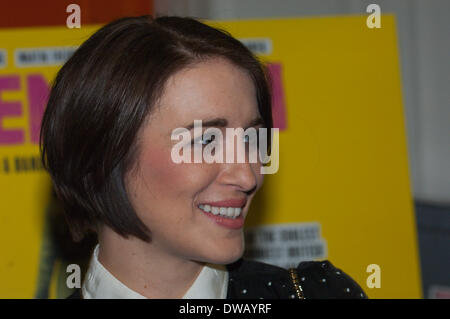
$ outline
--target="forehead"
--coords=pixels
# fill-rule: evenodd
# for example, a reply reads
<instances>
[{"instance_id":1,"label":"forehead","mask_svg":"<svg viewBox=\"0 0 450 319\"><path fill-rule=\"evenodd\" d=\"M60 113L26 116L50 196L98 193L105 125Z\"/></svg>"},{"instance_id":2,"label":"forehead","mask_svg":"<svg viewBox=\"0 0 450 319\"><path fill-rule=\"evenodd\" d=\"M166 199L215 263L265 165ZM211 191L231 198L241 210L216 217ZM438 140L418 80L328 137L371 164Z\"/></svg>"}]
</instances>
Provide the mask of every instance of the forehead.
<instances>
[{"instance_id":1,"label":"forehead","mask_svg":"<svg viewBox=\"0 0 450 319\"><path fill-rule=\"evenodd\" d=\"M154 116L161 123L163 122L170 126L177 123L181 124L194 119L203 119L207 117L226 117L230 123L238 124L239 120L245 121L253 117L258 113L255 87L247 71L222 58L213 58L187 67L176 73L168 79Z\"/></svg>"}]
</instances>

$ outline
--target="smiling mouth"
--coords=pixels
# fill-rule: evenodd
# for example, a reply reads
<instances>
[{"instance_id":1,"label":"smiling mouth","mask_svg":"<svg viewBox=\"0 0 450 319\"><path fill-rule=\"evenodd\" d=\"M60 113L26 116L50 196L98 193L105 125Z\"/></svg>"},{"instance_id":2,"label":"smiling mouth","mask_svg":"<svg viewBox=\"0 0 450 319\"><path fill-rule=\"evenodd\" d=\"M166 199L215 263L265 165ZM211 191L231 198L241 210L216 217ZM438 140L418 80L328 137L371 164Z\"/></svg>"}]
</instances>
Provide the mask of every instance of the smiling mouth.
<instances>
[{"instance_id":1,"label":"smiling mouth","mask_svg":"<svg viewBox=\"0 0 450 319\"><path fill-rule=\"evenodd\" d=\"M201 204L197 207L206 213L210 213L217 216L218 215L227 218L235 219L239 217L241 215L243 208L239 207L234 207L214 206L206 204Z\"/></svg>"}]
</instances>

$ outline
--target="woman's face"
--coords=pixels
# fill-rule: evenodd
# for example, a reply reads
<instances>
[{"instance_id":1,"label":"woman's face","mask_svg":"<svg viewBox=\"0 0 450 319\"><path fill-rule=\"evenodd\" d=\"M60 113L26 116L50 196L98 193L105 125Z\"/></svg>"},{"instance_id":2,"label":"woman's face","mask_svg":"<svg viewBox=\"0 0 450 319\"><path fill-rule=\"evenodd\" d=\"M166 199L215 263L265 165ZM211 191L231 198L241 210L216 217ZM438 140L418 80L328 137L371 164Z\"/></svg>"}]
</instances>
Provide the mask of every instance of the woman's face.
<instances>
[{"instance_id":1,"label":"woman's face","mask_svg":"<svg viewBox=\"0 0 450 319\"><path fill-rule=\"evenodd\" d=\"M217 163L174 163L171 157L172 147L180 141L171 139L172 130L190 125L196 120L208 121L219 118L225 119L227 123L225 127L213 126L220 129L225 139L226 128L247 128L249 123L260 117L257 105L255 88L248 74L226 60L217 58L205 61L180 71L167 80L163 95L139 134L140 151L137 158L136 169L126 175L125 181L131 202L139 217L151 231L151 248L176 257L196 261L220 264L230 263L241 257L244 249L243 224L252 198L263 182L263 176L260 172L261 162L249 163L247 159L245 163ZM235 218L225 217L206 212L198 207L207 203L213 203L210 208L218 207L219 212L229 211L237 213L236 208L243 207L240 216ZM190 129L191 136L195 140L194 129ZM203 125L203 132L208 128ZM224 154L228 146L224 146Z\"/></svg>"}]
</instances>

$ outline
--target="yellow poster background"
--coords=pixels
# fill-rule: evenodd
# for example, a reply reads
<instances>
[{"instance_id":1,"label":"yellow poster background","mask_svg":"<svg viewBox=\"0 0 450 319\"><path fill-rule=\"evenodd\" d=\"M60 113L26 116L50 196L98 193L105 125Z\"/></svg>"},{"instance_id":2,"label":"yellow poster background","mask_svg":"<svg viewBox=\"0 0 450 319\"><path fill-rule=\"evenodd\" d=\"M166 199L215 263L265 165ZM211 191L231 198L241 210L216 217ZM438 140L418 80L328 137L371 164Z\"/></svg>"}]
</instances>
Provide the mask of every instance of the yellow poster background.
<instances>
[{"instance_id":1,"label":"yellow poster background","mask_svg":"<svg viewBox=\"0 0 450 319\"><path fill-rule=\"evenodd\" d=\"M0 248L1 252L0 263L0 298L34 298L38 281L39 263L47 211L50 207L51 183L47 173L42 170L14 171L15 159L20 158L25 160L39 156L39 149L37 143L32 143L30 135L30 111L29 90L27 78L31 75L40 75L50 84L61 65L41 65L21 67L15 65L14 56L16 49L20 49L52 47L69 47L78 46L92 34L98 27L92 26L79 29L69 29L65 27L53 27L0 30L0 48L6 51L7 55L6 66L0 69L0 77L19 76L20 80L20 88L16 90L4 90L0 92L0 99L4 102L21 102L22 115L5 117L0 124L4 130L23 130L25 137L25 142L19 145L0 145L0 159L9 159L10 169L9 173L0 170ZM53 270L52 281L55 286L56 272L59 262L55 262ZM50 295L56 297L55 288Z\"/></svg>"}]
</instances>

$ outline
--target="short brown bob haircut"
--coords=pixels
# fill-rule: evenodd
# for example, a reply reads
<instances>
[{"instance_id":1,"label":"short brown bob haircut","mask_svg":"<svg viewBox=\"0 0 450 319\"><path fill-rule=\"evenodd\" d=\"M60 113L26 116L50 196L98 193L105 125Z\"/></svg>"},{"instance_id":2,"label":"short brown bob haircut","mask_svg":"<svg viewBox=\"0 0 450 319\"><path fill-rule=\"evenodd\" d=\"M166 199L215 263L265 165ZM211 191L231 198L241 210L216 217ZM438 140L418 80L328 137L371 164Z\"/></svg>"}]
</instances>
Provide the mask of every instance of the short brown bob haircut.
<instances>
[{"instance_id":1,"label":"short brown bob haircut","mask_svg":"<svg viewBox=\"0 0 450 319\"><path fill-rule=\"evenodd\" d=\"M150 231L138 217L128 198L124 183L124 175L132 169L139 150L137 139L138 132L158 100L169 77L184 68L212 57L222 57L248 72L256 88L258 108L268 130L272 129L271 97L267 73L261 62L239 41L226 32L209 26L191 18L142 16L124 18L111 22L97 31L79 47L59 71L53 83L42 123L40 135L40 146L43 164L51 176L54 189L64 208L64 213L74 240L80 242L90 231L97 232L97 226L105 224L124 237L131 235L148 242L152 239Z\"/></svg>"}]
</instances>

